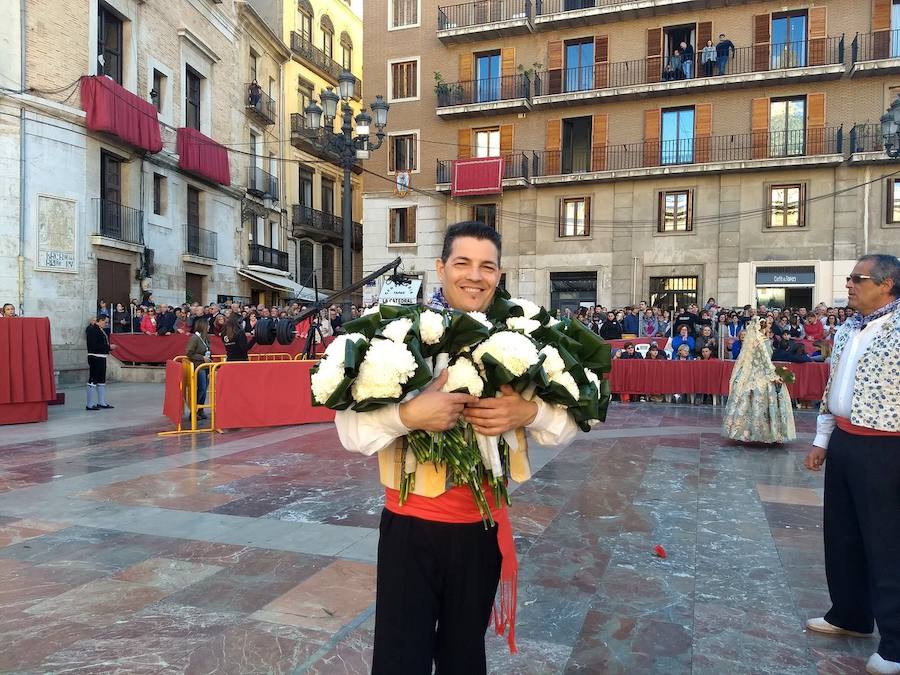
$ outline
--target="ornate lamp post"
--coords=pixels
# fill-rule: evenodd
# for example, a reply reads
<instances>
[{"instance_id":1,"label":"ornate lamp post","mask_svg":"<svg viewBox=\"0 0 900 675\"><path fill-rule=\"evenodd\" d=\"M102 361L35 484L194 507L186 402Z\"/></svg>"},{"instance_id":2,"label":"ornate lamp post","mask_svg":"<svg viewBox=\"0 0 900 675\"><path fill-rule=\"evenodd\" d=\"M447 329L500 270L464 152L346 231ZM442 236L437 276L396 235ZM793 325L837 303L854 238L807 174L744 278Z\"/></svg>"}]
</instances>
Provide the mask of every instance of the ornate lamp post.
<instances>
[{"instance_id":1,"label":"ornate lamp post","mask_svg":"<svg viewBox=\"0 0 900 675\"><path fill-rule=\"evenodd\" d=\"M884 141L884 148L887 155L893 159L900 157L900 97L894 99L886 113L880 117L881 130Z\"/></svg>"},{"instance_id":2,"label":"ornate lamp post","mask_svg":"<svg viewBox=\"0 0 900 675\"><path fill-rule=\"evenodd\" d=\"M369 106L374 116L377 142L370 141L370 125L374 118L363 109L354 119L349 102L355 95L356 79L351 72L344 70L338 78L338 94L330 86L320 93L321 107L313 100L305 110L309 140L318 149L331 157L343 168L342 207L343 224L342 271L342 288L352 285L352 207L351 170L358 160L368 159L370 151L380 148L383 142L389 106L379 94ZM339 132L333 132L333 124L338 112L338 103L340 103L342 124ZM343 303L345 317L349 317L351 301L348 295Z\"/></svg>"}]
</instances>

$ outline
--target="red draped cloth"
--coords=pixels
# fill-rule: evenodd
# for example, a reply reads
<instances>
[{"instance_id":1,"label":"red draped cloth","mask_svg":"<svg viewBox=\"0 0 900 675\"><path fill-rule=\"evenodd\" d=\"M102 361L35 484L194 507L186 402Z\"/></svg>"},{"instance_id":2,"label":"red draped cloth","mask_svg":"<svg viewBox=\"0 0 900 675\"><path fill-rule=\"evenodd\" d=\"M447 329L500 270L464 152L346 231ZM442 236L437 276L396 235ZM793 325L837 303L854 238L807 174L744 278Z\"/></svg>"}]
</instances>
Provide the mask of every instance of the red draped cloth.
<instances>
[{"instance_id":1,"label":"red draped cloth","mask_svg":"<svg viewBox=\"0 0 900 675\"><path fill-rule=\"evenodd\" d=\"M86 113L86 124L89 129L113 134L133 146L154 153L160 152L163 146L157 112L153 104L130 92L107 76L86 76L81 79L81 100L82 108Z\"/></svg>"},{"instance_id":2,"label":"red draped cloth","mask_svg":"<svg viewBox=\"0 0 900 675\"><path fill-rule=\"evenodd\" d=\"M452 164L451 192L452 196L499 194L502 190L502 182L504 170L504 157L486 157L454 160Z\"/></svg>"},{"instance_id":3,"label":"red draped cloth","mask_svg":"<svg viewBox=\"0 0 900 675\"><path fill-rule=\"evenodd\" d=\"M183 334L174 334L162 336L138 334L114 334L110 336L110 343L117 346L110 354L122 362L145 363L165 363L185 353L189 335ZM286 353L293 357L304 352L307 340L298 337L289 345L274 344L270 345L254 345L250 351L251 354ZM219 337L210 336L211 350L213 354L225 354L224 345ZM324 344L317 345L317 352L321 353L333 338L326 336Z\"/></svg>"},{"instance_id":4,"label":"red draped cloth","mask_svg":"<svg viewBox=\"0 0 900 675\"><path fill-rule=\"evenodd\" d=\"M22 423L47 420L47 402L55 400L56 395L50 324L48 317L34 318L0 318L0 361L4 366L0 371L0 424Z\"/></svg>"},{"instance_id":5,"label":"red draped cloth","mask_svg":"<svg viewBox=\"0 0 900 675\"><path fill-rule=\"evenodd\" d=\"M187 127L182 127L177 129L177 152L179 156L179 168L206 178L226 186L231 185L231 180L228 153L226 148L193 128Z\"/></svg>"}]
</instances>

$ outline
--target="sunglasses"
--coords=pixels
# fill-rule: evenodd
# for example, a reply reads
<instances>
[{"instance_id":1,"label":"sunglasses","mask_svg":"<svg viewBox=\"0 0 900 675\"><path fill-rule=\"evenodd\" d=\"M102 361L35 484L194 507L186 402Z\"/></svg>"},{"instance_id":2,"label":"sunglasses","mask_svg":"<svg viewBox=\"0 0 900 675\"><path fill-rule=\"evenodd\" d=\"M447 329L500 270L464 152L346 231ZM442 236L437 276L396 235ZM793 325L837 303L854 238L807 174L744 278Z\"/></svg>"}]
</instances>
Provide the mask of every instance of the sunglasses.
<instances>
[{"instance_id":1,"label":"sunglasses","mask_svg":"<svg viewBox=\"0 0 900 675\"><path fill-rule=\"evenodd\" d=\"M851 282L855 285L859 285L863 280L874 280L874 277L870 275L852 274L846 277L846 282Z\"/></svg>"}]
</instances>

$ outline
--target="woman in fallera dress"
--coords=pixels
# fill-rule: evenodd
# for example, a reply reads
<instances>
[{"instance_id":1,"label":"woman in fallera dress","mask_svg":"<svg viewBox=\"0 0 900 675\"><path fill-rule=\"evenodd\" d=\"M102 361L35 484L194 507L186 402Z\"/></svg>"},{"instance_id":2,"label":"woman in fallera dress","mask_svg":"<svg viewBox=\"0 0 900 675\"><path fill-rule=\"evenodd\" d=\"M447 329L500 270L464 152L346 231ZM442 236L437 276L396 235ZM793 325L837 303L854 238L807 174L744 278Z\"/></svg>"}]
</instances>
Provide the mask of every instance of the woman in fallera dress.
<instances>
[{"instance_id":1,"label":"woman in fallera dress","mask_svg":"<svg viewBox=\"0 0 900 675\"><path fill-rule=\"evenodd\" d=\"M796 435L790 396L786 386L781 381L771 360L763 327L756 321L751 321L747 326L745 339L731 375L729 396L725 411L722 435L735 441L776 444L794 440Z\"/></svg>"}]
</instances>

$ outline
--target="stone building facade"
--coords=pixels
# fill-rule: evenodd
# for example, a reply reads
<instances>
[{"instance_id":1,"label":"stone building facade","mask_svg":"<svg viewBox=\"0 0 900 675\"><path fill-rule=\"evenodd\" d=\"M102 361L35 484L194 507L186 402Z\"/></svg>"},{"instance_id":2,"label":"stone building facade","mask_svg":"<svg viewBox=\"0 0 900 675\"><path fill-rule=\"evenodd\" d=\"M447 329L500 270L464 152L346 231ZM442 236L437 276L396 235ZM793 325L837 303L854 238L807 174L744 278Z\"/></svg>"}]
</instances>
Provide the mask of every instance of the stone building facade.
<instances>
[{"instance_id":1,"label":"stone building facade","mask_svg":"<svg viewBox=\"0 0 900 675\"><path fill-rule=\"evenodd\" d=\"M592 302L621 307L644 298L663 306L712 297L727 305L754 303L798 305L845 302L843 279L858 256L868 252L900 253L900 189L892 165L882 149L878 120L900 88L900 50L890 2L802 4L788 8L775 2L713 3L690 0L651 0L645 3L562 0L450 3L427 0L391 0L367 12L366 82L393 95L389 131L398 135L393 152L373 159L365 182L366 270L401 254L405 267L423 278L426 294L437 284L433 265L447 223L473 218L490 221L503 234L505 285L512 292L558 308ZM502 191L490 193L490 176L452 160L503 156ZM714 49L721 33L734 44L721 71L715 55L707 66L700 52L709 39ZM676 59L682 40L695 49L689 72ZM414 190L400 197L395 174L408 169Z\"/></svg>"}]
</instances>

